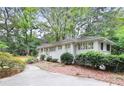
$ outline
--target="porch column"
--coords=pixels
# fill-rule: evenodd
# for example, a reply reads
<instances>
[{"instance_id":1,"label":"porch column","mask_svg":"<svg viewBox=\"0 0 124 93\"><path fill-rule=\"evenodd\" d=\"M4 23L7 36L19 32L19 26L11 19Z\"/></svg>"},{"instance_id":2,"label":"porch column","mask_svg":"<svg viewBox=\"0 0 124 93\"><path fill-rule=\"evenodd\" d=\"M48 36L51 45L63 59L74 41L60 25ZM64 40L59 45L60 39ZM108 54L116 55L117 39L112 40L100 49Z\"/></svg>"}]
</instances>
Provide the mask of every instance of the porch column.
<instances>
[{"instance_id":1,"label":"porch column","mask_svg":"<svg viewBox=\"0 0 124 93\"><path fill-rule=\"evenodd\" d=\"M93 49L95 50L99 50L100 49L99 44L99 42L98 41L94 41L93 44Z\"/></svg>"},{"instance_id":2,"label":"porch column","mask_svg":"<svg viewBox=\"0 0 124 93\"><path fill-rule=\"evenodd\" d=\"M73 42L71 45L71 52L73 55L75 59L76 54L76 50L75 45Z\"/></svg>"}]
</instances>

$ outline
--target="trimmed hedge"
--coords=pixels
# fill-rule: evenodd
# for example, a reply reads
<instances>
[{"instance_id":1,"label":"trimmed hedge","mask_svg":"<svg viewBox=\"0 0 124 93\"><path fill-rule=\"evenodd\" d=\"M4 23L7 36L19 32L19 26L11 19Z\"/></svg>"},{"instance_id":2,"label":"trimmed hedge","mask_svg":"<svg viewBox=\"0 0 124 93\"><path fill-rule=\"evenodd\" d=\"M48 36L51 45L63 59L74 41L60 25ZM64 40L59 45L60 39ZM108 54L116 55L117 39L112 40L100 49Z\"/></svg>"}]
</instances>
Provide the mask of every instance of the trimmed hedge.
<instances>
[{"instance_id":1,"label":"trimmed hedge","mask_svg":"<svg viewBox=\"0 0 124 93\"><path fill-rule=\"evenodd\" d=\"M74 58L73 55L67 52L68 53L65 53L60 56L61 60L61 62L67 65L73 64L72 63Z\"/></svg>"},{"instance_id":2,"label":"trimmed hedge","mask_svg":"<svg viewBox=\"0 0 124 93\"><path fill-rule=\"evenodd\" d=\"M91 51L77 55L75 60L75 64L80 65L89 66L94 68L98 68L102 65L106 66L106 70L117 72L120 71L124 71L124 55L114 55L106 54L106 55L102 53L98 52Z\"/></svg>"},{"instance_id":3,"label":"trimmed hedge","mask_svg":"<svg viewBox=\"0 0 124 93\"><path fill-rule=\"evenodd\" d=\"M76 64L80 65L84 65L94 67L100 66L98 65L101 63L103 56L103 54L98 52L96 52L90 51L92 52L88 52L80 54L76 56Z\"/></svg>"}]
</instances>

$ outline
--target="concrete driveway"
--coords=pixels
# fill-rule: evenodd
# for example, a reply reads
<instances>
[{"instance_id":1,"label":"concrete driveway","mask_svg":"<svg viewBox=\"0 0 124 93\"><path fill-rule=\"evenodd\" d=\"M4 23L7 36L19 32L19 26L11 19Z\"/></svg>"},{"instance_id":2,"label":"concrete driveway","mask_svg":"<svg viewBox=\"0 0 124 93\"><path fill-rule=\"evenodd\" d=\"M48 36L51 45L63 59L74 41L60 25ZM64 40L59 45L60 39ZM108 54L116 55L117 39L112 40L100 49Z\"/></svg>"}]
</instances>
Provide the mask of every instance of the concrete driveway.
<instances>
[{"instance_id":1,"label":"concrete driveway","mask_svg":"<svg viewBox=\"0 0 124 93\"><path fill-rule=\"evenodd\" d=\"M107 86L110 84L102 81L100 81L88 78L77 77L71 76L55 73L50 72L42 70L39 68L35 66L29 65L27 65L26 70L21 73L11 77L5 78L0 80L0 86Z\"/></svg>"}]
</instances>

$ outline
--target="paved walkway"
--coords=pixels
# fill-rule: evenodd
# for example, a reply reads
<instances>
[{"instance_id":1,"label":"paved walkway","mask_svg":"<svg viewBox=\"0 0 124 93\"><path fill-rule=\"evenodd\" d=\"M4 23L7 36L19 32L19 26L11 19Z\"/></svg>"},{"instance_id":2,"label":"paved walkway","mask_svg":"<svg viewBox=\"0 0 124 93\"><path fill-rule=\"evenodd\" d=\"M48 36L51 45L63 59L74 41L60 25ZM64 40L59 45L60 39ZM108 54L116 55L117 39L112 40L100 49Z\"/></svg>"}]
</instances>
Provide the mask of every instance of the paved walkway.
<instances>
[{"instance_id":1,"label":"paved walkway","mask_svg":"<svg viewBox=\"0 0 124 93\"><path fill-rule=\"evenodd\" d=\"M5 78L0 80L0 86L108 86L109 84L105 82L100 81L88 78L84 78L71 76L55 73L50 72L42 70L35 66L29 65L28 65L25 70L26 71L24 71L21 73L11 77Z\"/></svg>"}]
</instances>

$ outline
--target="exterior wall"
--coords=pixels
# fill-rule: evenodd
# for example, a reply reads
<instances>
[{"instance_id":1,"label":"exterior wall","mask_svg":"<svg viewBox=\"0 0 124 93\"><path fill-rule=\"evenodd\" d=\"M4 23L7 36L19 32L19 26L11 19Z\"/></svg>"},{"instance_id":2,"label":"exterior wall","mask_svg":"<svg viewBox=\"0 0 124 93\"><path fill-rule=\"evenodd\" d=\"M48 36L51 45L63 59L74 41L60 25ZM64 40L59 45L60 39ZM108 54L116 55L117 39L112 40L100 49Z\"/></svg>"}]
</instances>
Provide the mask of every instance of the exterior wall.
<instances>
[{"instance_id":1,"label":"exterior wall","mask_svg":"<svg viewBox=\"0 0 124 93\"><path fill-rule=\"evenodd\" d=\"M73 49L73 44L72 43L70 43L70 48L65 48L65 45L62 45L62 49L58 49L58 46L55 46L56 48L55 48L55 51L50 51L50 50L48 50L48 52L47 53L43 51L42 53L40 50L38 56L40 56L42 54L46 55L46 57L51 56L52 58L55 58L58 59L58 61L60 61L60 57L62 54L66 52L69 52L69 53L73 54L73 51L74 49ZM48 48L48 49L50 49Z\"/></svg>"},{"instance_id":2,"label":"exterior wall","mask_svg":"<svg viewBox=\"0 0 124 93\"><path fill-rule=\"evenodd\" d=\"M56 50L55 51L51 51L49 52L49 56L52 56L50 57L55 58L59 60L60 62L60 55L63 54L64 50L65 52L64 47L63 45L61 50L60 48L60 51L56 45Z\"/></svg>"}]
</instances>

